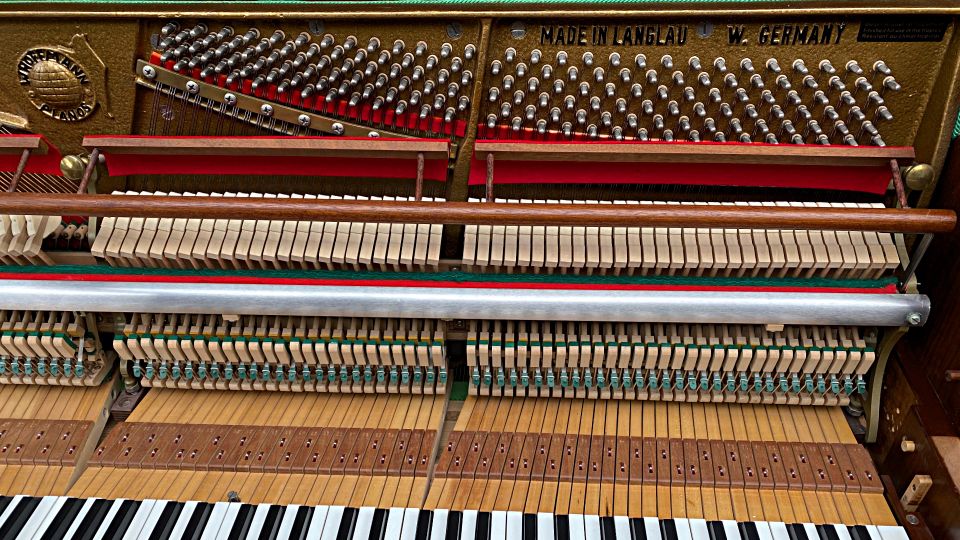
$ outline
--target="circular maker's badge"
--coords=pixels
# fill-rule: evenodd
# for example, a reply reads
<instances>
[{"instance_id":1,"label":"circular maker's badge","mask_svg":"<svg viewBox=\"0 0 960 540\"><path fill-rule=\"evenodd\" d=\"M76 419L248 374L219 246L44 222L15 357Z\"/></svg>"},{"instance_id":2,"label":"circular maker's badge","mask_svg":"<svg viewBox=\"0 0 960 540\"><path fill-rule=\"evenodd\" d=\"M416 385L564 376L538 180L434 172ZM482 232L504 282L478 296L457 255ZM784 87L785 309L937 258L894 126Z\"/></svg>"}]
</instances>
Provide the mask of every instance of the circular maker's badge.
<instances>
[{"instance_id":1,"label":"circular maker's badge","mask_svg":"<svg viewBox=\"0 0 960 540\"><path fill-rule=\"evenodd\" d=\"M82 66L65 53L51 48L35 48L26 51L19 59L17 67L19 82L24 87L31 102L43 113L55 119L63 121L76 121L84 119L91 115L96 106L96 96L91 86L89 76Z\"/></svg>"}]
</instances>

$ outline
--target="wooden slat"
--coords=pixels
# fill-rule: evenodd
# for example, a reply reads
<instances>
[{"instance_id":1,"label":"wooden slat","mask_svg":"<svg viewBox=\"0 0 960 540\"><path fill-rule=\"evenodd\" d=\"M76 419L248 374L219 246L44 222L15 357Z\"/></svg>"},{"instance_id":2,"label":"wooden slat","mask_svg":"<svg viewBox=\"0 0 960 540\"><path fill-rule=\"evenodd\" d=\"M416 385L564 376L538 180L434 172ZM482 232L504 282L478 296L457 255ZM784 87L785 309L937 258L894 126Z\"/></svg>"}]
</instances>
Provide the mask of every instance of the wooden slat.
<instances>
[{"instance_id":1,"label":"wooden slat","mask_svg":"<svg viewBox=\"0 0 960 540\"><path fill-rule=\"evenodd\" d=\"M45 140L40 135L0 135L0 155L18 155L24 150L29 150L33 153L39 155L45 155L49 147Z\"/></svg>"},{"instance_id":2,"label":"wooden slat","mask_svg":"<svg viewBox=\"0 0 960 540\"><path fill-rule=\"evenodd\" d=\"M418 153L423 153L426 159L447 159L449 145L447 141L420 139L388 139L372 138L362 139L298 137L167 137L145 136L86 136L83 141L83 146L90 149L97 148L107 155L111 154L223 156L304 157L385 158L404 158L415 159Z\"/></svg>"},{"instance_id":3,"label":"wooden slat","mask_svg":"<svg viewBox=\"0 0 960 540\"><path fill-rule=\"evenodd\" d=\"M8 214L105 216L351 222L514 225L719 228L876 231L880 232L935 233L952 231L956 223L956 213L948 210L918 209L789 207L702 205L566 205L554 204L452 203L290 199L249 199L218 197L180 197L117 195L81 195L0 193L0 211Z\"/></svg>"},{"instance_id":4,"label":"wooden slat","mask_svg":"<svg viewBox=\"0 0 960 540\"><path fill-rule=\"evenodd\" d=\"M594 143L553 143L477 141L475 145L475 158L484 159L492 152L497 160L538 161L710 163L759 164L862 166L887 166L891 159L910 161L915 156L913 147L863 147L808 145L772 145L725 143L720 144L696 143L616 142Z\"/></svg>"}]
</instances>

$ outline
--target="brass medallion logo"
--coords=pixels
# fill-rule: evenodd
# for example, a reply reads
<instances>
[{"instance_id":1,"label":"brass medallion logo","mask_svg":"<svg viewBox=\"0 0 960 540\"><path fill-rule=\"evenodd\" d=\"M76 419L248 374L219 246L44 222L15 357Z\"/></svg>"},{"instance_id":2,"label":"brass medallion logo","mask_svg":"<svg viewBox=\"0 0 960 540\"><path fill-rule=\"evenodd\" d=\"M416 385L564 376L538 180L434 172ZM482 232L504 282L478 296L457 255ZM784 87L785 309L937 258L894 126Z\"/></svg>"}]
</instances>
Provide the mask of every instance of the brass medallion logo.
<instances>
[{"instance_id":1,"label":"brass medallion logo","mask_svg":"<svg viewBox=\"0 0 960 540\"><path fill-rule=\"evenodd\" d=\"M62 49L54 47L44 47L29 49L20 57L17 68L20 83L25 89L30 100L41 112L55 119L63 121L76 121L85 119L92 114L97 105L97 97L86 70Z\"/></svg>"}]
</instances>

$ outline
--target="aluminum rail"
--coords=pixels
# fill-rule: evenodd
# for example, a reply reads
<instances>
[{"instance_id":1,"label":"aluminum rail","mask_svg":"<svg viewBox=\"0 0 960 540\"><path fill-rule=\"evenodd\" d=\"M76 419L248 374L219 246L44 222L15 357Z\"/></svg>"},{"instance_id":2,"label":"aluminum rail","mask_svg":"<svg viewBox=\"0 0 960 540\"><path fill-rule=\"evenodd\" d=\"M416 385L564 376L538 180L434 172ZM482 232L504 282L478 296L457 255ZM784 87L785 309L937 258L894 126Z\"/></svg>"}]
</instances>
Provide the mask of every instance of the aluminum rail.
<instances>
[{"instance_id":1,"label":"aluminum rail","mask_svg":"<svg viewBox=\"0 0 960 540\"><path fill-rule=\"evenodd\" d=\"M930 305L926 295L907 294L612 290L530 289L496 288L301 285L196 283L95 282L60 280L1 280L0 285L0 309L111 312L369 317L452 319L581 320L605 322L651 322L755 324L788 324L882 326L921 325L927 321Z\"/></svg>"}]
</instances>

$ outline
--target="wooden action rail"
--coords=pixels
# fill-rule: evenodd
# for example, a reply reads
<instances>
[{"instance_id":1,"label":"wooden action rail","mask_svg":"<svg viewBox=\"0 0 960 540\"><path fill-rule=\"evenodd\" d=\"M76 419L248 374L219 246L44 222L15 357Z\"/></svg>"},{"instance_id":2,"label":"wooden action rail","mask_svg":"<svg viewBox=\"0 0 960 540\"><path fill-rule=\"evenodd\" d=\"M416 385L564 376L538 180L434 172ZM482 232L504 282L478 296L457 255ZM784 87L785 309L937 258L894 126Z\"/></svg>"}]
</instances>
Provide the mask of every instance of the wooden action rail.
<instances>
[{"instance_id":1,"label":"wooden action rail","mask_svg":"<svg viewBox=\"0 0 960 540\"><path fill-rule=\"evenodd\" d=\"M930 234L952 231L956 224L956 213L950 210L924 209L858 208L840 209L801 207L653 205L543 204L366 201L358 200L263 199L217 197L183 197L120 195L77 195L10 193L0 195L0 213L40 215L75 215L108 217L275 220L337 222L460 224L467 225L531 225L554 226L725 228L796 230L842 230Z\"/></svg>"},{"instance_id":2,"label":"wooden action rail","mask_svg":"<svg viewBox=\"0 0 960 540\"><path fill-rule=\"evenodd\" d=\"M14 136L0 136L0 156L16 155L19 154L19 160L6 192L12 193L16 191L19 180L25 171L29 160L32 155L43 155L47 154L50 148L46 140L42 137L38 135L34 136L28 135L18 135Z\"/></svg>"}]
</instances>

